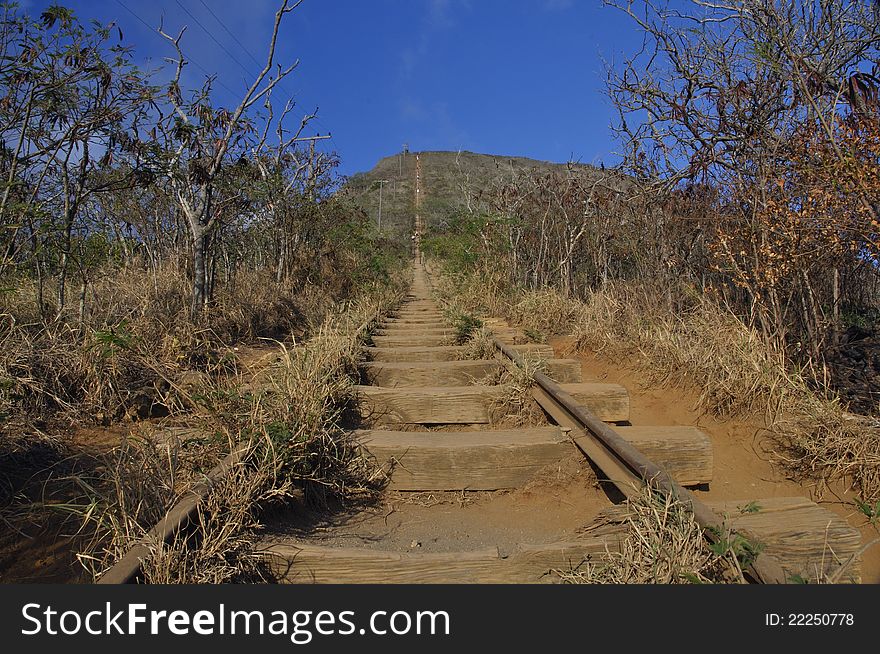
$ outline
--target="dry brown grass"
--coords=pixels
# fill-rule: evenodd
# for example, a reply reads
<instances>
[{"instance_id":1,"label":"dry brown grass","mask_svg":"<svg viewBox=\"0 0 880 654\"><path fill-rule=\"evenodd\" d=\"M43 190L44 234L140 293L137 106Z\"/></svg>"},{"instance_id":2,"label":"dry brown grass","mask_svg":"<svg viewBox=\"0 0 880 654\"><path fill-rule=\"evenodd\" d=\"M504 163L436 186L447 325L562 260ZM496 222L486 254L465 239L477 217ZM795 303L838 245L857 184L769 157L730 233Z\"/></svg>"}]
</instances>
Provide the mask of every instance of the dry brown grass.
<instances>
[{"instance_id":1,"label":"dry brown grass","mask_svg":"<svg viewBox=\"0 0 880 654\"><path fill-rule=\"evenodd\" d=\"M206 391L199 404L205 424L211 425L227 439L221 451L244 445L248 448L242 461L213 489L199 511L197 523L169 543L156 548L144 567L144 579L150 583L213 583L262 579L263 572L254 534L261 506L279 502L302 491L310 502L325 503L330 496L349 496L374 492L375 473L346 435L342 420L351 399L352 383L362 351L361 344L376 321L397 298L393 294L338 307L310 339L288 347L280 343L280 355L248 384L259 390L242 392L241 384L219 383ZM179 450L144 442L118 452L112 476L114 491L107 502L97 498L88 518L98 526L98 535L87 558L96 576L113 565L199 477L199 467L181 457Z\"/></svg>"},{"instance_id":2,"label":"dry brown grass","mask_svg":"<svg viewBox=\"0 0 880 654\"><path fill-rule=\"evenodd\" d=\"M573 570L557 571L564 581L569 583L622 584L658 584L713 583L741 577L738 564L733 561L733 553L716 554L708 548L702 530L687 507L667 495L660 495L646 486L625 504L624 521L626 532L618 551L607 551L602 560L586 561Z\"/></svg>"},{"instance_id":3,"label":"dry brown grass","mask_svg":"<svg viewBox=\"0 0 880 654\"><path fill-rule=\"evenodd\" d=\"M620 285L592 294L585 304L574 334L577 348L628 354L659 383L674 383L686 379L700 391L700 405L719 417L742 416L761 416L775 444L773 455L791 468L823 482L838 478L849 482L866 501L880 500L880 419L848 413L831 391L817 384L813 375L794 366L779 348L763 339L735 316L708 299L691 296L674 308L662 299L643 289Z\"/></svg>"},{"instance_id":4,"label":"dry brown grass","mask_svg":"<svg viewBox=\"0 0 880 654\"><path fill-rule=\"evenodd\" d=\"M547 424L546 416L530 391L535 384L534 375L538 372L546 372L546 362L539 357L532 355L525 355L521 357L523 365L519 366L511 362L507 362L496 372L474 382L483 385L503 385L503 393L492 402L489 411L490 422L497 427L517 428Z\"/></svg>"},{"instance_id":5,"label":"dry brown grass","mask_svg":"<svg viewBox=\"0 0 880 654\"><path fill-rule=\"evenodd\" d=\"M524 291L508 308L504 315L513 323L521 326L528 335L536 337L535 340L543 341L549 336L570 333L573 327L578 324L584 306L576 300L565 297L549 288L535 291Z\"/></svg>"},{"instance_id":6,"label":"dry brown grass","mask_svg":"<svg viewBox=\"0 0 880 654\"><path fill-rule=\"evenodd\" d=\"M792 469L823 483L839 478L850 484L866 503L880 501L880 418L848 413L835 396L812 371L798 369L782 350L714 301L683 287L663 293L634 284L610 284L581 302L551 290L513 292L491 275L486 285L479 276L460 274L437 277L441 295L467 310L505 317L524 329L547 333L573 333L576 348L626 358L645 372L653 383L689 383L699 390L701 407L722 418L734 416L761 417L773 442L773 455Z\"/></svg>"},{"instance_id":7,"label":"dry brown grass","mask_svg":"<svg viewBox=\"0 0 880 654\"><path fill-rule=\"evenodd\" d=\"M497 350L493 341L494 336L491 331L485 327L481 327L470 334L470 338L464 343L464 349L459 354L459 360L481 360L492 359L496 356Z\"/></svg>"}]
</instances>

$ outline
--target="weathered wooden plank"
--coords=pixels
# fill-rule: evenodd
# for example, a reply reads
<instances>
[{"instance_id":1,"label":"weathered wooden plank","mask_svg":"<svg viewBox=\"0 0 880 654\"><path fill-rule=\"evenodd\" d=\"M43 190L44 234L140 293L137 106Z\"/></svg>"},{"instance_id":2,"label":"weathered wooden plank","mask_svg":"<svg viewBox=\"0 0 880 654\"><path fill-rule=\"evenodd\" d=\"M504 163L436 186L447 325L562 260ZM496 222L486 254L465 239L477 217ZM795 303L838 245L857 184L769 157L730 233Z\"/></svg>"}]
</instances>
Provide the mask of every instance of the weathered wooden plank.
<instances>
[{"instance_id":1,"label":"weathered wooden plank","mask_svg":"<svg viewBox=\"0 0 880 654\"><path fill-rule=\"evenodd\" d=\"M411 304L400 308L395 313L395 315L410 314L424 314L428 313L442 315L442 311L437 308L436 305L415 305Z\"/></svg>"},{"instance_id":2,"label":"weathered wooden plank","mask_svg":"<svg viewBox=\"0 0 880 654\"><path fill-rule=\"evenodd\" d=\"M836 571L841 563L850 559L861 548L861 534L836 514L803 497L777 497L705 502L713 511L726 521L726 525L747 536L751 542L761 548L761 552L773 557L780 563L788 581L795 581L799 577L808 581L817 581ZM618 505L604 510L598 524L609 522L624 522L626 518L626 505ZM860 561L857 557L838 581L845 582L858 582L860 578Z\"/></svg>"},{"instance_id":3,"label":"weathered wooden plank","mask_svg":"<svg viewBox=\"0 0 880 654\"><path fill-rule=\"evenodd\" d=\"M453 344L454 336L429 335L423 335L401 336L396 335L392 336L380 335L372 336L372 341L376 346L383 347L391 347L400 346L404 347L425 346L434 346L449 345Z\"/></svg>"},{"instance_id":4,"label":"weathered wooden plank","mask_svg":"<svg viewBox=\"0 0 880 654\"><path fill-rule=\"evenodd\" d=\"M545 373L554 380L560 383L582 383L582 366L579 361L571 359L548 359L543 362L546 366Z\"/></svg>"},{"instance_id":5,"label":"weathered wooden plank","mask_svg":"<svg viewBox=\"0 0 880 654\"><path fill-rule=\"evenodd\" d=\"M472 385L464 386L389 388L374 386L356 386L361 416L384 424L405 423L416 424L488 424L490 416L502 400L506 391L505 386L490 386ZM579 401L587 405L603 421L621 421L628 418L628 396L622 387L611 384L565 384L575 389Z\"/></svg>"},{"instance_id":6,"label":"weathered wooden plank","mask_svg":"<svg viewBox=\"0 0 880 654\"><path fill-rule=\"evenodd\" d=\"M383 550L319 546L295 543L278 543L263 545L261 552L269 566L282 583L386 583L393 584L416 583L543 583L558 581L556 571L573 569L587 557L601 558L605 553L619 548L620 533L606 535L566 542L527 545L503 558L495 547L477 550L439 553L405 553Z\"/></svg>"},{"instance_id":7,"label":"weathered wooden plank","mask_svg":"<svg viewBox=\"0 0 880 654\"><path fill-rule=\"evenodd\" d=\"M416 363L404 362L368 362L361 365L362 374L366 382L374 385L388 387L429 386L457 386L470 384L500 370L504 365L500 360L492 359L490 360L468 360L441 362Z\"/></svg>"},{"instance_id":8,"label":"weathered wooden plank","mask_svg":"<svg viewBox=\"0 0 880 654\"><path fill-rule=\"evenodd\" d=\"M428 335L439 336L454 336L457 331L447 326L435 327L428 327L426 326L412 329L396 327L375 329L373 332L374 335L385 336L399 336L404 337Z\"/></svg>"},{"instance_id":9,"label":"weathered wooden plank","mask_svg":"<svg viewBox=\"0 0 880 654\"><path fill-rule=\"evenodd\" d=\"M414 387L402 389L371 386L355 386L358 399L358 408L363 418L371 420L378 424L489 424L491 407L499 401L506 390L500 386L484 386L473 385L452 387Z\"/></svg>"},{"instance_id":10,"label":"weathered wooden plank","mask_svg":"<svg viewBox=\"0 0 880 654\"><path fill-rule=\"evenodd\" d=\"M433 319L417 322L413 321L397 322L393 322L387 321L376 328L387 329L414 330L426 328L450 328L450 324L446 321L441 319Z\"/></svg>"},{"instance_id":11,"label":"weathered wooden plank","mask_svg":"<svg viewBox=\"0 0 880 654\"><path fill-rule=\"evenodd\" d=\"M727 517L734 528L745 530L763 546L763 551L776 557L790 578L800 577L806 580L815 580L827 574L833 574L840 564L858 551L861 546L861 534L836 514L805 498L799 497L781 497L739 501L707 502L716 512ZM858 582L860 578L860 560L855 560L847 569L840 582Z\"/></svg>"},{"instance_id":12,"label":"weathered wooden plank","mask_svg":"<svg viewBox=\"0 0 880 654\"><path fill-rule=\"evenodd\" d=\"M630 412L630 405L628 392L624 387L616 384L598 383L562 383L561 388L573 397L577 402L586 406L602 420L606 422L621 422L629 420Z\"/></svg>"},{"instance_id":13,"label":"weathered wooden plank","mask_svg":"<svg viewBox=\"0 0 880 654\"><path fill-rule=\"evenodd\" d=\"M461 360L441 362L370 362L362 364L361 369L366 383L386 387L463 385L473 383L503 369L505 365L502 361L495 359L489 360ZM547 373L551 378L561 382L581 382L581 364L575 360L551 360L545 362Z\"/></svg>"},{"instance_id":14,"label":"weathered wooden plank","mask_svg":"<svg viewBox=\"0 0 880 654\"><path fill-rule=\"evenodd\" d=\"M427 316L423 318L404 317L386 320L382 324L377 326L384 328L401 327L406 328L414 328L430 326L451 328L451 323L445 317L439 316Z\"/></svg>"},{"instance_id":15,"label":"weathered wooden plank","mask_svg":"<svg viewBox=\"0 0 880 654\"><path fill-rule=\"evenodd\" d=\"M631 443L647 457L668 471L676 481L685 486L708 484L713 478L713 448L710 438L697 428L686 426L622 426L614 428L624 439Z\"/></svg>"},{"instance_id":16,"label":"weathered wooden plank","mask_svg":"<svg viewBox=\"0 0 880 654\"><path fill-rule=\"evenodd\" d=\"M461 360L465 353L466 346L407 346L403 347L365 347L364 352L371 361L396 362L422 362L455 361ZM523 354L549 359L555 355L551 346L543 344L525 344L512 347Z\"/></svg>"},{"instance_id":17,"label":"weathered wooden plank","mask_svg":"<svg viewBox=\"0 0 880 654\"><path fill-rule=\"evenodd\" d=\"M530 429L458 432L406 432L379 430L354 431L354 436L364 449L387 473L390 488L403 491L499 490L521 487L533 479L542 469L571 455L574 446L564 437L557 426Z\"/></svg>"},{"instance_id":18,"label":"weathered wooden plank","mask_svg":"<svg viewBox=\"0 0 880 654\"><path fill-rule=\"evenodd\" d=\"M521 331L513 329L493 329L491 331L495 338L507 345L523 344L529 342L531 339Z\"/></svg>"}]
</instances>

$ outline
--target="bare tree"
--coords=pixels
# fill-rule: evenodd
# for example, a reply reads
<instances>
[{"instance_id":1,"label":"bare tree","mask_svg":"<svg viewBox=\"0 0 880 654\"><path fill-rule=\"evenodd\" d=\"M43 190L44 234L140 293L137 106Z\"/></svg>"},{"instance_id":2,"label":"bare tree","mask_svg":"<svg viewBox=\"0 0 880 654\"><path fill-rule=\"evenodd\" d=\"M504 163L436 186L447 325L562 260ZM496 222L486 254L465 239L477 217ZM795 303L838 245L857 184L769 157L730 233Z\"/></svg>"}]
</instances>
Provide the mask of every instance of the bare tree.
<instances>
[{"instance_id":1,"label":"bare tree","mask_svg":"<svg viewBox=\"0 0 880 654\"><path fill-rule=\"evenodd\" d=\"M193 285L193 313L207 306L210 300L208 260L211 241L226 208L240 199L238 192L223 198L217 197L218 183L231 154L247 149L245 140L251 129L247 112L298 66L297 62L272 74L279 31L283 17L298 7L302 1L285 0L276 13L265 66L247 90L236 108L230 111L224 109L216 111L209 105L213 79L208 79L200 90L185 102L180 86L181 75L187 61L180 46L185 28L174 38L160 28L159 32L175 47L177 58L168 60L175 65L175 74L168 88L168 100L172 110L162 115L158 125L166 150L163 167L176 201L188 225L192 247Z\"/></svg>"}]
</instances>

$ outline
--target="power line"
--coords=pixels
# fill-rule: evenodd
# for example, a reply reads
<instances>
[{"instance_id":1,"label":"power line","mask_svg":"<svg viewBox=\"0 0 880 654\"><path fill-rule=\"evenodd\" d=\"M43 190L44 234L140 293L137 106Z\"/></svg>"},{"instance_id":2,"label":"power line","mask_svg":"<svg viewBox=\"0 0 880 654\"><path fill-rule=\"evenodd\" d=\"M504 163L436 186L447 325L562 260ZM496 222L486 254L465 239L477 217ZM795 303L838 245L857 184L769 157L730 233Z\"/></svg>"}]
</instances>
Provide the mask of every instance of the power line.
<instances>
[{"instance_id":1,"label":"power line","mask_svg":"<svg viewBox=\"0 0 880 654\"><path fill-rule=\"evenodd\" d=\"M255 65L260 66L260 63L248 48L238 40L234 33L229 30L224 23L203 0L199 0L201 4L221 26L224 30L235 42L251 59Z\"/></svg>"},{"instance_id":2,"label":"power line","mask_svg":"<svg viewBox=\"0 0 880 654\"><path fill-rule=\"evenodd\" d=\"M221 49L242 68L247 75L251 74L247 67L215 37L211 31L188 10L181 4L180 0L175 0L177 4ZM200 0L201 3L221 26L226 31L254 62L257 66L261 66L256 58L234 35L217 15L206 5L204 1ZM235 97L236 93L215 74L211 74L192 57L187 58L207 77L213 77L221 87ZM158 34L157 30L133 10L120 0L114 0L123 8L152 32ZM323 127L329 137L330 142L335 150L339 150L330 130L325 126L319 118L315 117L314 121L318 127ZM295 102L293 96L279 83L278 88L290 102Z\"/></svg>"},{"instance_id":3,"label":"power line","mask_svg":"<svg viewBox=\"0 0 880 654\"><path fill-rule=\"evenodd\" d=\"M220 26L233 40L241 49L258 67L262 65L250 49L238 39L232 31L228 28L224 22L210 7L204 0L199 0L200 4L205 8ZM316 116L313 120L318 127L324 129L330 137L330 141L335 150L339 150L330 130L322 122L320 118ZM277 87L289 101L294 102L294 96L280 82ZM187 12L213 40L219 44L216 38L188 11ZM240 61L236 59L237 63L243 67ZM223 49L229 54L225 47ZM176 0L179 6L180 1Z\"/></svg>"},{"instance_id":4,"label":"power line","mask_svg":"<svg viewBox=\"0 0 880 654\"><path fill-rule=\"evenodd\" d=\"M206 77L216 79L217 83L233 96L237 93L234 91L221 80L217 76L216 74L211 74L194 59L189 56L189 61L193 63ZM146 27L151 32L158 35L158 30L150 25L140 16L120 0L115 0L118 4ZM165 38L160 36L160 38Z\"/></svg>"},{"instance_id":5,"label":"power line","mask_svg":"<svg viewBox=\"0 0 880 654\"><path fill-rule=\"evenodd\" d=\"M230 58L234 60L247 75L251 74L245 66L239 61L237 57L224 46L184 5L179 0L175 0L177 5L222 49Z\"/></svg>"}]
</instances>

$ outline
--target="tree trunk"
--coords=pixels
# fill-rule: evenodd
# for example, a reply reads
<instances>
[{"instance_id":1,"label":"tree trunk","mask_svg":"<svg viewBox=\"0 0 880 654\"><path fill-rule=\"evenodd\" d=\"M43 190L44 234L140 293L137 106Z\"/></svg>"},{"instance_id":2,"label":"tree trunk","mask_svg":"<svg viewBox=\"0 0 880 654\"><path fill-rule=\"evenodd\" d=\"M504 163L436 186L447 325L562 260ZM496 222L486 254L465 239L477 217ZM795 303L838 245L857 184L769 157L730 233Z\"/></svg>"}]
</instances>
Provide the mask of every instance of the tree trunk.
<instances>
[{"instance_id":1,"label":"tree trunk","mask_svg":"<svg viewBox=\"0 0 880 654\"><path fill-rule=\"evenodd\" d=\"M192 315L195 316L201 311L206 308L208 300L207 289L207 255L208 247L207 236L201 233L193 237L193 283L192 306Z\"/></svg>"}]
</instances>

